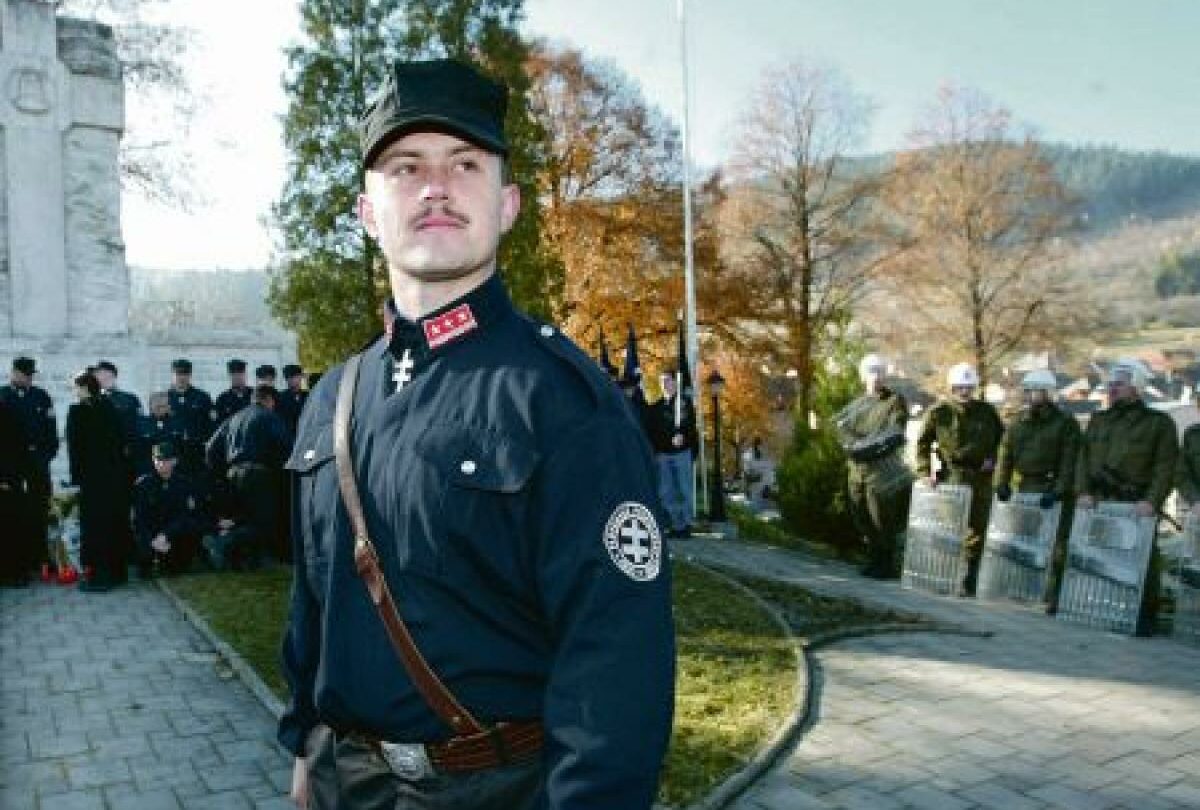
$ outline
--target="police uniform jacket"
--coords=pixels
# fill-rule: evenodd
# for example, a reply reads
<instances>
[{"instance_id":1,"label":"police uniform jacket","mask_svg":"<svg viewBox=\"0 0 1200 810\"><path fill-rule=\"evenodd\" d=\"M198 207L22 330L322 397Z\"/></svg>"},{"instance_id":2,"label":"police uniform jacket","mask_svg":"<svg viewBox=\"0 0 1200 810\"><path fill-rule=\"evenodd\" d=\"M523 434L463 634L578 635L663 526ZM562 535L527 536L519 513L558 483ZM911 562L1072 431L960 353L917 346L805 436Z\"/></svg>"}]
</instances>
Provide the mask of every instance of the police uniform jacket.
<instances>
[{"instance_id":1,"label":"police uniform jacket","mask_svg":"<svg viewBox=\"0 0 1200 810\"><path fill-rule=\"evenodd\" d=\"M837 415L835 422L841 442L845 446L890 431L904 432L908 417L908 406L904 396L884 386L878 394L868 393L857 398ZM872 465L867 462L859 462L849 459L849 479L851 483L870 480L873 476Z\"/></svg>"},{"instance_id":2,"label":"police uniform jacket","mask_svg":"<svg viewBox=\"0 0 1200 810\"><path fill-rule=\"evenodd\" d=\"M270 409L256 403L236 413L219 427L207 445L207 462L212 469L227 469L242 465L257 465L278 469L282 467L291 449L291 436L282 419Z\"/></svg>"},{"instance_id":3,"label":"police uniform jacket","mask_svg":"<svg viewBox=\"0 0 1200 810\"><path fill-rule=\"evenodd\" d=\"M46 469L59 450L59 437L53 405L49 394L42 388L34 386L24 388L13 385L0 386L0 399L6 402L16 414L23 438L26 462L36 469Z\"/></svg>"},{"instance_id":4,"label":"police uniform jacket","mask_svg":"<svg viewBox=\"0 0 1200 810\"><path fill-rule=\"evenodd\" d=\"M545 729L546 792L540 808L649 808L653 798L672 720L675 658L667 552L662 543L654 471L648 445L616 388L588 357L550 326L538 326L514 310L500 281L494 276L471 293L415 324L397 317L387 335L364 350L351 430L355 474L381 566L421 652L455 696L483 721L541 719ZM325 375L309 399L288 468L294 472L293 533L298 566L282 656L292 698L280 722L279 740L294 753L302 754L309 731L320 721L398 742L437 742L451 735L414 690L354 569L351 529L338 491L333 448L335 398L342 366ZM404 349L414 363L406 383Z\"/></svg>"},{"instance_id":5,"label":"police uniform jacket","mask_svg":"<svg viewBox=\"0 0 1200 810\"><path fill-rule=\"evenodd\" d=\"M249 405L252 400L252 389L248 386L230 387L218 396L214 404L215 422L218 426L233 415Z\"/></svg>"},{"instance_id":6,"label":"police uniform jacket","mask_svg":"<svg viewBox=\"0 0 1200 810\"><path fill-rule=\"evenodd\" d=\"M1140 497L1160 509L1172 487L1179 452L1177 433L1174 422L1167 414L1150 408L1140 399L1119 402L1093 415L1089 421L1081 447L1076 467L1076 492L1102 498L1106 497L1096 489L1096 478L1104 467L1114 470L1129 484L1139 490Z\"/></svg>"},{"instance_id":7,"label":"police uniform jacket","mask_svg":"<svg viewBox=\"0 0 1200 810\"><path fill-rule=\"evenodd\" d=\"M676 403L678 396L669 398L661 398L648 407L645 412L647 426L654 452L662 454L672 454L686 451L694 455L699 445L694 406L688 397L684 397L680 403L678 424L676 417ZM683 446L676 446L672 440L678 433L683 435Z\"/></svg>"},{"instance_id":8,"label":"police uniform jacket","mask_svg":"<svg viewBox=\"0 0 1200 810\"><path fill-rule=\"evenodd\" d=\"M204 494L194 483L192 479L176 469L170 477L165 479L156 472L141 476L136 483L133 495L135 536L140 546L146 547L154 537L161 533L172 539L184 536L200 535L209 528L204 509Z\"/></svg>"},{"instance_id":9,"label":"police uniform jacket","mask_svg":"<svg viewBox=\"0 0 1200 810\"><path fill-rule=\"evenodd\" d=\"M943 463L950 468L951 474L975 475L984 470L989 460L994 462L1004 428L999 416L991 403L973 399L964 403L956 400L943 400L931 407L924 421L917 441L916 454L917 473L928 477L931 467L930 453L934 442L938 445L937 452Z\"/></svg>"},{"instance_id":10,"label":"police uniform jacket","mask_svg":"<svg viewBox=\"0 0 1200 810\"><path fill-rule=\"evenodd\" d=\"M194 386L190 386L182 392L173 387L167 392L171 411L177 418L182 432L181 438L185 444L206 443L212 433L216 414L211 398L207 392Z\"/></svg>"},{"instance_id":11,"label":"police uniform jacket","mask_svg":"<svg viewBox=\"0 0 1200 810\"><path fill-rule=\"evenodd\" d=\"M1176 485L1180 497L1189 504L1195 504L1200 503L1200 423L1187 428L1183 436L1182 447L1179 456L1176 477Z\"/></svg>"},{"instance_id":12,"label":"police uniform jacket","mask_svg":"<svg viewBox=\"0 0 1200 810\"><path fill-rule=\"evenodd\" d=\"M1022 492L1053 492L1061 499L1072 494L1074 486L1074 473L1081 432L1076 420L1048 401L1023 410L1012 422L1001 440L993 482L996 486L1011 485L1015 474L1018 490Z\"/></svg>"}]
</instances>

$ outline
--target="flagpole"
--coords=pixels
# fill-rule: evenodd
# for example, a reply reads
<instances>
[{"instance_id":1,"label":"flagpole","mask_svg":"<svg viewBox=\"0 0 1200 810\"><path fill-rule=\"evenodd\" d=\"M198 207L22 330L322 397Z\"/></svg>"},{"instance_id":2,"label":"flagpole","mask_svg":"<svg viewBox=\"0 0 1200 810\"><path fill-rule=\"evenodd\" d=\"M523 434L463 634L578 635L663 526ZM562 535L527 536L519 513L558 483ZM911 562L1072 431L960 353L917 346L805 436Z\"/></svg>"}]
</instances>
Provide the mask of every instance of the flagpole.
<instances>
[{"instance_id":1,"label":"flagpole","mask_svg":"<svg viewBox=\"0 0 1200 810\"><path fill-rule=\"evenodd\" d=\"M692 385L695 392L700 374L698 360L698 343L693 255L693 236L691 190L691 166L689 120L689 93L686 16L685 10L686 0L677 0L677 11L679 22L682 83L682 129L684 228L686 317L688 362L693 375ZM693 396L699 442L698 455L701 477L701 493L708 493L707 463L705 454L702 404L702 396ZM694 504L698 501L693 497Z\"/></svg>"}]
</instances>

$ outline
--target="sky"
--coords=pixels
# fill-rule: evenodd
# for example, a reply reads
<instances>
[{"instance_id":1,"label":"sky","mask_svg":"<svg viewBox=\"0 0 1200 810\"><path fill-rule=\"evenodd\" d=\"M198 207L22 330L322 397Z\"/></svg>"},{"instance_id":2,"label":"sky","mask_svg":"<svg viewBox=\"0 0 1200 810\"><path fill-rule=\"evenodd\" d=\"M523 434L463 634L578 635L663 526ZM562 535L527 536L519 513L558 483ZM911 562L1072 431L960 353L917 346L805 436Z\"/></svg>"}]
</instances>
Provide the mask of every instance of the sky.
<instances>
[{"instance_id":1,"label":"sky","mask_svg":"<svg viewBox=\"0 0 1200 810\"><path fill-rule=\"evenodd\" d=\"M703 169L719 165L730 153L738 117L756 91L764 69L797 60L836 67L875 107L863 152L897 149L941 85L948 83L980 89L1045 140L1200 155L1200 51L1194 39L1200 28L1200 2L1193 0L686 0L689 132L692 162ZM172 0L169 19L196 31L185 63L202 102L185 141L195 157L191 180L199 199L189 212L175 211L126 195L122 222L130 265L155 268L264 268L270 261L273 239L264 221L283 184L286 156L281 143L283 48L299 38L298 0ZM681 123L683 87L678 0L526 0L525 32L611 62L639 84L647 100Z\"/></svg>"}]
</instances>

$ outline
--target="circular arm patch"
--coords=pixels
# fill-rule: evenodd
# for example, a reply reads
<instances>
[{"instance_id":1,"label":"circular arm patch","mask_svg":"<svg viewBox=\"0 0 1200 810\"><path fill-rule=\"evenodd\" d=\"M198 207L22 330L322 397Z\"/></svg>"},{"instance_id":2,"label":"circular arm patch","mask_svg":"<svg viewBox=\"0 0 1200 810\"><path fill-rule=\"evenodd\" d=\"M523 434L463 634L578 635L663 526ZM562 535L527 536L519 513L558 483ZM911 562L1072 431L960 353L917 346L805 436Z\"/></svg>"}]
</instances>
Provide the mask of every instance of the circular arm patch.
<instances>
[{"instance_id":1,"label":"circular arm patch","mask_svg":"<svg viewBox=\"0 0 1200 810\"><path fill-rule=\"evenodd\" d=\"M606 523L603 539L610 558L620 571L635 581L650 581L656 579L661 568L662 548L662 537L656 521L651 511L643 505L635 502L624 502L617 507Z\"/></svg>"}]
</instances>

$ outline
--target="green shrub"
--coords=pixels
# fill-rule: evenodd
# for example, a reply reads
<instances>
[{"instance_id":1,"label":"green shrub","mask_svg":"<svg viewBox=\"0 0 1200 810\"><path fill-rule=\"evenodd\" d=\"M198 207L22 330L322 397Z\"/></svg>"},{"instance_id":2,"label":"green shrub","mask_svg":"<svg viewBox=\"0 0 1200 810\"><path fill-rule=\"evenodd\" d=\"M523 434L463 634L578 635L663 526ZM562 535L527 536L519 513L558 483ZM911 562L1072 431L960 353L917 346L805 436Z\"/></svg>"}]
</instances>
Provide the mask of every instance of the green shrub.
<instances>
[{"instance_id":1,"label":"green shrub","mask_svg":"<svg viewBox=\"0 0 1200 810\"><path fill-rule=\"evenodd\" d=\"M850 517L846 484L846 460L832 424L832 417L858 395L857 364L861 351L856 345L843 342L816 376L814 383L813 408L816 418L816 428L810 427L808 414L796 414L793 437L777 469L778 501L786 527L805 539L831 546L843 557L855 557L860 550L860 540Z\"/></svg>"}]
</instances>

